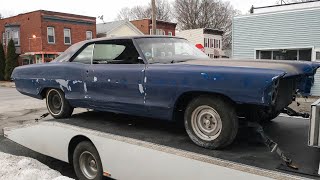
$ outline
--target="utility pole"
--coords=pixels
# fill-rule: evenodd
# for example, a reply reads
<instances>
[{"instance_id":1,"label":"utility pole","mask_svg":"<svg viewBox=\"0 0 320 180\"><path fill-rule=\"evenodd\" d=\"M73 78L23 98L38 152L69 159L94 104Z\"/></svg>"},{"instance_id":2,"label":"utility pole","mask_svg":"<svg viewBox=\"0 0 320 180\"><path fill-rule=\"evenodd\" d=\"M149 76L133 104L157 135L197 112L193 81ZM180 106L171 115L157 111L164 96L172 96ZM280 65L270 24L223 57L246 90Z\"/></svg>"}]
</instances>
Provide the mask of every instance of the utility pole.
<instances>
[{"instance_id":1,"label":"utility pole","mask_svg":"<svg viewBox=\"0 0 320 180\"><path fill-rule=\"evenodd\" d=\"M152 34L155 35L156 35L156 13L157 15L156 8L156 4L155 0L151 0L152 8Z\"/></svg>"}]
</instances>

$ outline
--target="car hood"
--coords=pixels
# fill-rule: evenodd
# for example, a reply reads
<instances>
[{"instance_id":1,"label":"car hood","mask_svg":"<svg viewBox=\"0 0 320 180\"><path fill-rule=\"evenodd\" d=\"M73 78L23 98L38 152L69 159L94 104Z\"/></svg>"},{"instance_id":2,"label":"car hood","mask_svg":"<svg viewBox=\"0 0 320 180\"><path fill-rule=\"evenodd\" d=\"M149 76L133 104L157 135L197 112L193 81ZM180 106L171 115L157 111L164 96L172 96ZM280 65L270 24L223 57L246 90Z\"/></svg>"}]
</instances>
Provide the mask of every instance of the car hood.
<instances>
[{"instance_id":1,"label":"car hood","mask_svg":"<svg viewBox=\"0 0 320 180\"><path fill-rule=\"evenodd\" d=\"M306 75L314 75L318 67L319 68L320 67L320 63L315 62L301 61L285 61L265 60L189 60L191 61L182 62L182 64L191 65L207 66L226 67L252 68L266 70L268 69L273 70L279 70L284 72L286 77L305 74Z\"/></svg>"}]
</instances>

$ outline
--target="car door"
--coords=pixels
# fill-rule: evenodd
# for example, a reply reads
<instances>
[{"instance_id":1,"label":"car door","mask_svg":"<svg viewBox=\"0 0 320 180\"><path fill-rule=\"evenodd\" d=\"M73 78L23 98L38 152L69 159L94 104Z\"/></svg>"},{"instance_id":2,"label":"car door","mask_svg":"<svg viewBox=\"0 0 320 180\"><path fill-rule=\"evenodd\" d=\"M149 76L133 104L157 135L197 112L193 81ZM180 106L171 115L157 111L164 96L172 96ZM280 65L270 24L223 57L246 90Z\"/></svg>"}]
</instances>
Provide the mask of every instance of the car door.
<instances>
[{"instance_id":1,"label":"car door","mask_svg":"<svg viewBox=\"0 0 320 180\"><path fill-rule=\"evenodd\" d=\"M145 64L140 60L139 55L131 39L120 39L118 40L114 40L100 41L95 43L93 53L92 63L86 72L87 98L90 99L90 105L96 108L109 111L139 115L147 110L144 105L145 92L144 91L144 82Z\"/></svg>"},{"instance_id":2,"label":"car door","mask_svg":"<svg viewBox=\"0 0 320 180\"><path fill-rule=\"evenodd\" d=\"M86 90L87 90L85 81L88 70L90 68L92 59L92 55L94 44L86 44L76 53L74 58L72 59L70 63L64 65L69 67L66 70L66 79L71 82L69 82L69 90L66 94L67 99L69 100L71 104L75 105L77 107L90 107L88 100L86 98Z\"/></svg>"}]
</instances>

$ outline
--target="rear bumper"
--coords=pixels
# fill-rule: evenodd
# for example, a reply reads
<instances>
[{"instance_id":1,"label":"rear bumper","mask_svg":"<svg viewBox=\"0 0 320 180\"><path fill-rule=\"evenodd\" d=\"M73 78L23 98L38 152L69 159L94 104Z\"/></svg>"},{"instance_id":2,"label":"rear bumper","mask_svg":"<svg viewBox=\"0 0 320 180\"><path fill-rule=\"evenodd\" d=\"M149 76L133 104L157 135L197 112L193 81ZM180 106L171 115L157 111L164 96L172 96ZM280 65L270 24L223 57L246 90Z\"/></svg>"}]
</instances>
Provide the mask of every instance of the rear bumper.
<instances>
[{"instance_id":1,"label":"rear bumper","mask_svg":"<svg viewBox=\"0 0 320 180\"><path fill-rule=\"evenodd\" d=\"M308 145L314 147L320 148L320 99L316 100L311 106L310 125L309 123L309 140Z\"/></svg>"}]
</instances>

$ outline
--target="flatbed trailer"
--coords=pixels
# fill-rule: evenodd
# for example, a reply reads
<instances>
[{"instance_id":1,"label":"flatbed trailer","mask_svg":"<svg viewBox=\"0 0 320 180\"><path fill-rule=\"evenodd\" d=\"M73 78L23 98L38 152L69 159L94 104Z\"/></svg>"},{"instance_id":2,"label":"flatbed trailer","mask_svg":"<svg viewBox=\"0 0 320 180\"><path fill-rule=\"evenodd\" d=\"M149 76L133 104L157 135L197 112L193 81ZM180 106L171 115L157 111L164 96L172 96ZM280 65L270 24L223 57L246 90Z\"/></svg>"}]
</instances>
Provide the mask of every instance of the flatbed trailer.
<instances>
[{"instance_id":1,"label":"flatbed trailer","mask_svg":"<svg viewBox=\"0 0 320 180\"><path fill-rule=\"evenodd\" d=\"M191 141L183 128L171 123L144 118L98 112L86 112L74 115L68 119L52 119L4 129L4 135L13 141L39 153L67 162L72 163L72 151L74 146L82 140L90 140L100 155L103 168L103 175L116 179L221 179L225 178L252 179L293 179L318 178L317 172L320 156L319 149L308 147L308 130L309 120L301 118L279 117L264 128L267 134L277 142L298 167L298 170L286 168L278 157L271 153L261 141L254 130L248 127L242 127L236 140L229 148L221 150L210 150L199 147Z\"/></svg>"}]
</instances>

